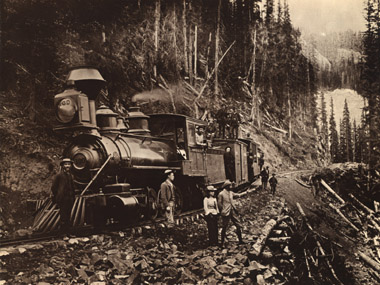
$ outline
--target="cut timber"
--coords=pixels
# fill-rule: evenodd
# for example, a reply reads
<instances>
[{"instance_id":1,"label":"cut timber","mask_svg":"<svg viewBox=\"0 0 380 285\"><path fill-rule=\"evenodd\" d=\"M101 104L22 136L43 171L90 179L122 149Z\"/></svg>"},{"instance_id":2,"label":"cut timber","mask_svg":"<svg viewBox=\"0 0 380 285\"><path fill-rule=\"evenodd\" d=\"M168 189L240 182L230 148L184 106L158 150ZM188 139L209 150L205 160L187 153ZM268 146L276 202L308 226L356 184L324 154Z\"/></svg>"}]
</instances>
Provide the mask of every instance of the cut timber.
<instances>
[{"instance_id":1,"label":"cut timber","mask_svg":"<svg viewBox=\"0 0 380 285\"><path fill-rule=\"evenodd\" d=\"M305 220L306 224L311 231L314 231L310 224L308 223L306 214L304 213L303 209L299 203L297 202L296 204L299 211Z\"/></svg>"},{"instance_id":2,"label":"cut timber","mask_svg":"<svg viewBox=\"0 0 380 285\"><path fill-rule=\"evenodd\" d=\"M311 186L306 184L301 181L297 179L294 180L302 186L307 188L311 188Z\"/></svg>"},{"instance_id":3,"label":"cut timber","mask_svg":"<svg viewBox=\"0 0 380 285\"><path fill-rule=\"evenodd\" d=\"M374 260L363 253L359 251L358 253L361 258L368 264L377 271L380 272L380 264Z\"/></svg>"},{"instance_id":4,"label":"cut timber","mask_svg":"<svg viewBox=\"0 0 380 285\"><path fill-rule=\"evenodd\" d=\"M326 263L330 269L333 276L338 282L339 284L343 284L338 278L329 260L327 259L326 258ZM324 250L319 241L317 240L316 242L319 249L321 253L321 254L325 256L326 255Z\"/></svg>"},{"instance_id":5,"label":"cut timber","mask_svg":"<svg viewBox=\"0 0 380 285\"><path fill-rule=\"evenodd\" d=\"M263 229L261 234L254 245L253 245L251 253L252 255L257 257L261 254L264 247L269 236L270 236L271 232L275 226L288 219L292 222L294 221L288 216L280 216L277 221L273 219L270 219L266 224Z\"/></svg>"},{"instance_id":6,"label":"cut timber","mask_svg":"<svg viewBox=\"0 0 380 285\"><path fill-rule=\"evenodd\" d=\"M378 258L380 258L380 249L379 247L380 245L378 241L378 237L374 237L373 242L374 240L374 245L375 245Z\"/></svg>"},{"instance_id":7,"label":"cut timber","mask_svg":"<svg viewBox=\"0 0 380 285\"><path fill-rule=\"evenodd\" d=\"M349 196L362 208L370 214L372 214L370 215L374 214L374 211L373 210L369 208L361 202L353 195L350 192Z\"/></svg>"},{"instance_id":8,"label":"cut timber","mask_svg":"<svg viewBox=\"0 0 380 285\"><path fill-rule=\"evenodd\" d=\"M264 125L265 125L271 128L276 131L280 132L284 134L288 134L288 132L284 130L273 126L265 122L264 121Z\"/></svg>"},{"instance_id":9,"label":"cut timber","mask_svg":"<svg viewBox=\"0 0 380 285\"><path fill-rule=\"evenodd\" d=\"M341 209L336 208L333 204L329 203L329 206L336 211L339 215L340 216L341 216L343 220L347 222L356 232L357 232L361 231L347 218L346 218L340 210Z\"/></svg>"},{"instance_id":10,"label":"cut timber","mask_svg":"<svg viewBox=\"0 0 380 285\"><path fill-rule=\"evenodd\" d=\"M322 178L321 180L321 184L332 194L342 203L344 204L346 202L329 186Z\"/></svg>"},{"instance_id":11,"label":"cut timber","mask_svg":"<svg viewBox=\"0 0 380 285\"><path fill-rule=\"evenodd\" d=\"M253 246L253 250L252 254L256 256L259 256L261 253L265 245L267 239L270 233L277 223L274 219L272 219L267 222L262 231L262 233L259 237L255 244Z\"/></svg>"},{"instance_id":12,"label":"cut timber","mask_svg":"<svg viewBox=\"0 0 380 285\"><path fill-rule=\"evenodd\" d=\"M309 264L306 252L305 248L304 251L304 255L305 259L308 272L308 277L311 278L312 278L312 277Z\"/></svg>"},{"instance_id":13,"label":"cut timber","mask_svg":"<svg viewBox=\"0 0 380 285\"><path fill-rule=\"evenodd\" d=\"M268 238L268 241L275 243L288 243L290 241L291 237L270 237L272 238Z\"/></svg>"}]
</instances>

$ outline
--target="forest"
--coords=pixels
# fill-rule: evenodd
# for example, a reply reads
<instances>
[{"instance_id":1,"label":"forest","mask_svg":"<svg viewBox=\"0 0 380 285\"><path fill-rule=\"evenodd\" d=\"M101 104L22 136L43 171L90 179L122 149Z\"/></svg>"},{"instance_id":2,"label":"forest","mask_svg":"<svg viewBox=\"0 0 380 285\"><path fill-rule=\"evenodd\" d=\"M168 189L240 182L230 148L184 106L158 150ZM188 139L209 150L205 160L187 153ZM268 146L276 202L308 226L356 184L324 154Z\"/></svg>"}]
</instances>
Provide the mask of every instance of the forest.
<instances>
[{"instance_id":1,"label":"forest","mask_svg":"<svg viewBox=\"0 0 380 285\"><path fill-rule=\"evenodd\" d=\"M304 35L292 25L287 1L263 0L207 0L151 0L147 1L105 0L52 1L44 0L4 0L2 4L1 28L2 32L1 51L1 91L22 102L25 115L38 124L50 124L54 115L51 110L53 95L62 91L68 69L73 66L84 65L93 65L99 68L107 83L100 100L117 112L122 113L138 100L146 100L141 104L145 112L169 112L186 114L204 119L207 113L215 114L222 104L227 104L248 115L246 119L259 127L268 114L277 119L278 127L289 130L290 140L295 123L300 122L311 129L317 129L321 140L332 162L345 161L363 161L375 166L380 150L377 144L380 118L379 109L379 32L379 3L375 0L368 0L365 11L367 25L364 33L350 31L323 35ZM333 113L327 114L323 106L335 104L321 99L321 112L317 107L317 91L349 87L356 90L367 100L361 122L351 122L347 107L342 122L335 122ZM340 133L335 129L338 123L340 127ZM325 59L325 67L321 62L321 58Z\"/></svg>"},{"instance_id":2,"label":"forest","mask_svg":"<svg viewBox=\"0 0 380 285\"><path fill-rule=\"evenodd\" d=\"M317 115L315 110L317 81L312 63L302 52L299 31L292 26L287 1L238 0L234 1L218 0L201 1L197 0L169 1L153 0L147 1L99 0L95 1L83 0L75 1L7 0L3 2L2 31L3 35L1 65L1 89L13 96L24 98L25 110L33 121L40 119L35 114L51 104L53 95L61 90L69 67L80 65L96 65L107 81L107 89L103 93L103 99L117 112L130 106L133 95L152 90L164 92L170 99L145 105L145 109L183 113L201 118L206 109L212 114L225 102L245 109L259 126L264 110L274 115L291 128L291 117L297 116L310 126L315 125Z\"/></svg>"}]
</instances>

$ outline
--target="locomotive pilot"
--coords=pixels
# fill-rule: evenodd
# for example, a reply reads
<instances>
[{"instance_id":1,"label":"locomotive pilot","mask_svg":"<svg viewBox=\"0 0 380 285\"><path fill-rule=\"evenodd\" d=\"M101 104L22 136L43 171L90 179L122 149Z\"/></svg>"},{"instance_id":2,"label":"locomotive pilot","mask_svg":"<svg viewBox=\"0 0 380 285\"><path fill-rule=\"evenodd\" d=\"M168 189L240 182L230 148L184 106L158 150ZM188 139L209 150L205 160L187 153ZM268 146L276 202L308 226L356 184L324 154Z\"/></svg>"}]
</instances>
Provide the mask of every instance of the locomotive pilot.
<instances>
[{"instance_id":1,"label":"locomotive pilot","mask_svg":"<svg viewBox=\"0 0 380 285\"><path fill-rule=\"evenodd\" d=\"M166 170L164 173L166 177L166 180L162 183L160 188L161 196L161 204L163 208L164 209L168 224L168 227L172 227L174 224L174 220L175 198L175 187L173 183L174 179L174 171L172 170Z\"/></svg>"},{"instance_id":2,"label":"locomotive pilot","mask_svg":"<svg viewBox=\"0 0 380 285\"><path fill-rule=\"evenodd\" d=\"M75 198L74 183L73 178L71 172L72 162L69 158L65 158L60 163L61 167L61 171L54 177L51 189L53 196L53 200L57 205L59 209L60 217L60 229L63 233L68 230L70 223L70 217Z\"/></svg>"}]
</instances>

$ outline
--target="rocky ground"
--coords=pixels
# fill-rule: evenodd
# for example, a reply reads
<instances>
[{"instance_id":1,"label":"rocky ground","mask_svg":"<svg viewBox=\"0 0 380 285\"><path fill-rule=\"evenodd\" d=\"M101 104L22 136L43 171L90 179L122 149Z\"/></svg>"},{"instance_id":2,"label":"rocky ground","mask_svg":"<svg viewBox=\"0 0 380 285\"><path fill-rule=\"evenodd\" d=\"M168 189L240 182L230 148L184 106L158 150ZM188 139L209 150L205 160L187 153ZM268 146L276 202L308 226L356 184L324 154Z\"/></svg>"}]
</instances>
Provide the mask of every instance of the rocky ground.
<instances>
[{"instance_id":1,"label":"rocky ground","mask_svg":"<svg viewBox=\"0 0 380 285\"><path fill-rule=\"evenodd\" d=\"M343 284L377 284L376 275L354 255L357 249L365 250L366 240L361 233L353 233L346 224L337 218L325 202L332 200L324 191L316 200L308 189L294 181L295 177L301 177L306 173L298 172L280 175L278 193L274 197L267 192L259 189L239 199L239 206L242 217L244 245L239 245L232 226L228 234L228 240L224 248L207 246L207 231L204 219L186 222L171 229L159 226L144 228L141 233L119 232L82 238L73 237L41 244L10 249L0 249L0 280L0 284L97 284L149 284L153 283L180 284L337 284L325 262L323 257L313 262L309 258L310 276L302 252L315 250L310 240L312 233L307 231L305 224L296 207L297 202L301 204L313 227L317 234L324 237L321 242L338 277ZM289 241L280 245L267 242L261 255L254 254L257 243L270 220L276 220L287 215L294 219L293 227L284 234L289 236ZM271 232L282 231L277 229Z\"/></svg>"}]
</instances>

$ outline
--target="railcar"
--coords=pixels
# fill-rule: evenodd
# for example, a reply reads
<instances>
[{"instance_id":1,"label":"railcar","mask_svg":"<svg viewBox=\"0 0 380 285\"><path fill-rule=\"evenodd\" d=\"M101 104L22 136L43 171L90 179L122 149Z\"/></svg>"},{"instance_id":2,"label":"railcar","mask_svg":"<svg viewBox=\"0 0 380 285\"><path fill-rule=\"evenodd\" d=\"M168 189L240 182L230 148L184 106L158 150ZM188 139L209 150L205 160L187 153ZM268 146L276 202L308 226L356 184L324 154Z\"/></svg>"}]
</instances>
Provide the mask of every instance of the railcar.
<instances>
[{"instance_id":1,"label":"railcar","mask_svg":"<svg viewBox=\"0 0 380 285\"><path fill-rule=\"evenodd\" d=\"M54 103L57 121L54 131L74 134L73 139L64 151L63 156L70 158L73 162L72 172L77 189L77 196L72 212L73 227L87 223L101 225L112 219L120 222L143 217L155 218L160 212L160 185L164 179L163 173L167 169L175 170L176 202L176 213L184 210L202 207L203 191L207 185L220 186L226 179L224 156L226 147L230 147L234 157L235 169L233 179L239 188L250 183L258 173L256 146L252 139L215 139L199 144L196 139L196 128L206 128L207 122L179 114L154 114L146 115L137 107L131 107L127 117L122 117L105 106L96 107L96 98L106 82L97 69L92 67L79 67L71 70L67 78L68 88L54 97ZM58 221L51 221L48 226L53 227ZM36 222L39 229L47 229Z\"/></svg>"}]
</instances>

